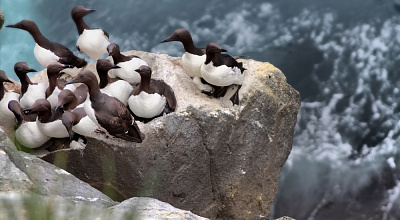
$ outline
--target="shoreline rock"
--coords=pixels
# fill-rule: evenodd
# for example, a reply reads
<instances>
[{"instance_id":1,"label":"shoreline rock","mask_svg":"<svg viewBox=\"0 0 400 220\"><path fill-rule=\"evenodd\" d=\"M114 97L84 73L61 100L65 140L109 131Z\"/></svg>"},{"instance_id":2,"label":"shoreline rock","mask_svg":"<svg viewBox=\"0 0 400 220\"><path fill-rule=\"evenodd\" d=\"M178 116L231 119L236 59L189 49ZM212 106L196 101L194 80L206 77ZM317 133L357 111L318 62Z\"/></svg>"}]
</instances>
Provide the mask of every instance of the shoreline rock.
<instances>
[{"instance_id":1,"label":"shoreline rock","mask_svg":"<svg viewBox=\"0 0 400 220\"><path fill-rule=\"evenodd\" d=\"M134 54L145 60L153 70L153 77L163 79L174 89L178 103L176 112L157 118L146 124L138 123L146 138L142 144L133 143L118 139L105 134L94 133L88 136L88 145L82 149L62 149L42 154L41 158L62 168L117 201L121 201L134 197L151 197L211 219L268 219L271 206L277 190L279 174L291 150L293 134L300 103L300 94L288 84L282 72L271 64L248 60L242 60L246 69L243 86L240 91L240 106L232 106L229 94L219 99L206 96L196 89L189 76L185 74L180 63L180 58L138 51L130 51L123 54ZM47 78L44 70L33 77L32 82ZM89 69L94 70L94 64L90 64Z\"/></svg>"}]
</instances>

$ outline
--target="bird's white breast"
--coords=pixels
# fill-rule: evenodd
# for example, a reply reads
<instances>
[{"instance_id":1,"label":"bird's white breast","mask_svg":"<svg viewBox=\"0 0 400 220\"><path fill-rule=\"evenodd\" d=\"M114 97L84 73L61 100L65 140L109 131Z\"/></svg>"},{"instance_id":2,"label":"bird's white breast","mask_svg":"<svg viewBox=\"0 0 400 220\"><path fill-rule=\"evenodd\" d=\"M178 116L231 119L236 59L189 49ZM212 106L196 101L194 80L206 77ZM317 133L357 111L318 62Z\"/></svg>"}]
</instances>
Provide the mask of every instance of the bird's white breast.
<instances>
[{"instance_id":1,"label":"bird's white breast","mask_svg":"<svg viewBox=\"0 0 400 220\"><path fill-rule=\"evenodd\" d=\"M37 44L36 43L34 50L34 54L39 63L43 66L46 67L51 63L59 61L59 57L51 51L42 47Z\"/></svg>"},{"instance_id":2,"label":"bird's white breast","mask_svg":"<svg viewBox=\"0 0 400 220\"><path fill-rule=\"evenodd\" d=\"M136 96L132 95L128 100L129 107L135 115L145 118L150 118L154 117L158 115L164 110L166 102L166 98L156 93L152 94L148 94L144 90L137 95Z\"/></svg>"},{"instance_id":3,"label":"bird's white breast","mask_svg":"<svg viewBox=\"0 0 400 220\"><path fill-rule=\"evenodd\" d=\"M87 98L85 102L84 103L84 110L88 117L99 127L100 127L100 126L95 116L95 114L94 110L91 105L91 102L89 96L87 96Z\"/></svg>"},{"instance_id":4,"label":"bird's white breast","mask_svg":"<svg viewBox=\"0 0 400 220\"><path fill-rule=\"evenodd\" d=\"M80 49L83 52L87 55L92 59L94 60L98 60L100 56L101 56L106 53L107 53L107 46L110 44L107 37L105 36L103 31L100 29L95 29L89 30L85 29L81 35L79 37L77 41L77 45Z\"/></svg>"},{"instance_id":5,"label":"bird's white breast","mask_svg":"<svg viewBox=\"0 0 400 220\"><path fill-rule=\"evenodd\" d=\"M73 131L81 135L87 135L89 134L98 128L98 127L88 116L84 116L76 125L75 124L72 128Z\"/></svg>"},{"instance_id":6,"label":"bird's white breast","mask_svg":"<svg viewBox=\"0 0 400 220\"><path fill-rule=\"evenodd\" d=\"M202 65L205 61L206 59L206 55L202 55L202 56L197 55L186 52L185 52L183 56L182 57L182 65L185 71L189 76L194 77L201 77L201 72L200 70Z\"/></svg>"},{"instance_id":7,"label":"bird's white breast","mask_svg":"<svg viewBox=\"0 0 400 220\"><path fill-rule=\"evenodd\" d=\"M129 61L123 62L118 63L118 64L121 68L116 69L112 69L112 74L122 79L127 81L131 84L135 85L139 83L141 78L139 73L138 73L134 70L138 69L142 65L146 65L147 67L147 63L141 59L137 58L133 58Z\"/></svg>"},{"instance_id":8,"label":"bird's white breast","mask_svg":"<svg viewBox=\"0 0 400 220\"><path fill-rule=\"evenodd\" d=\"M12 100L16 100L17 102L19 98L19 94L12 92L5 92L4 96L3 97L0 101L0 126L6 127L8 127L6 128L15 126L16 122L15 121L15 117L13 113L8 109L8 103Z\"/></svg>"},{"instance_id":9,"label":"bird's white breast","mask_svg":"<svg viewBox=\"0 0 400 220\"><path fill-rule=\"evenodd\" d=\"M44 83L39 83L35 85L29 85L27 90L25 94L20 98L20 105L22 109L29 107L34 104L35 101L39 99L45 99L46 97L46 93L45 95L46 89L46 87Z\"/></svg>"},{"instance_id":10,"label":"bird's white breast","mask_svg":"<svg viewBox=\"0 0 400 220\"><path fill-rule=\"evenodd\" d=\"M129 82L123 80L119 80L117 81L107 85L105 88L101 89L101 92L105 93L116 98L122 102L127 107L128 99L133 90L133 88Z\"/></svg>"},{"instance_id":11,"label":"bird's white breast","mask_svg":"<svg viewBox=\"0 0 400 220\"><path fill-rule=\"evenodd\" d=\"M240 70L240 69L236 67L232 68L225 65L222 65L217 67L213 66L213 62L208 63L210 64L203 64L201 67L201 73L203 78L209 83L213 85L220 86L228 86L234 84L241 85L243 81L243 75Z\"/></svg>"},{"instance_id":12,"label":"bird's white breast","mask_svg":"<svg viewBox=\"0 0 400 220\"><path fill-rule=\"evenodd\" d=\"M26 123L22 123L16 131L15 136L19 143L26 147L31 148L36 148L41 146L49 140L51 139L50 137L43 134L39 129L36 122L24 122Z\"/></svg>"},{"instance_id":13,"label":"bird's white breast","mask_svg":"<svg viewBox=\"0 0 400 220\"><path fill-rule=\"evenodd\" d=\"M38 120L36 120L37 125L39 129L43 134L48 136L51 137L60 138L64 138L69 137L68 131L62 123L62 120L56 120L52 122L44 123L42 123Z\"/></svg>"}]
</instances>

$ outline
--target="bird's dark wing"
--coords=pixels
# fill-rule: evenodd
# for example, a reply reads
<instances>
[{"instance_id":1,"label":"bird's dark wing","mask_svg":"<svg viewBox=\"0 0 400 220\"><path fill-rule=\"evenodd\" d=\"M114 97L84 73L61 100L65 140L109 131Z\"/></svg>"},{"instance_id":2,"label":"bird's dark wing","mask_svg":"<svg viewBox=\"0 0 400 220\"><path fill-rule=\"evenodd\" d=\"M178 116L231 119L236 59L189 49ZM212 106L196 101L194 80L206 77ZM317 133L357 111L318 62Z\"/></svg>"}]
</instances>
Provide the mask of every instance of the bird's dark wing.
<instances>
[{"instance_id":1,"label":"bird's dark wing","mask_svg":"<svg viewBox=\"0 0 400 220\"><path fill-rule=\"evenodd\" d=\"M158 80L152 79L151 82L151 87L155 92L165 96L166 97L169 108L173 111L175 110L177 102L176 99L173 89L167 84L162 80Z\"/></svg>"}]
</instances>

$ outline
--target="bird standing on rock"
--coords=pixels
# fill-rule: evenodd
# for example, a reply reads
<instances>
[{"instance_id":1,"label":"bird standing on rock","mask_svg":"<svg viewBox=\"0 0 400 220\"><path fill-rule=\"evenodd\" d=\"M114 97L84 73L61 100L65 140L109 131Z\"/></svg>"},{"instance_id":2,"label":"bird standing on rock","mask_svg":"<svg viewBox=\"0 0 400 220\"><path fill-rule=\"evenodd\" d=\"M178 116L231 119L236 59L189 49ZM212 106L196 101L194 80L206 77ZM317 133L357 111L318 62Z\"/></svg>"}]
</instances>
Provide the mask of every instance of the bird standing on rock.
<instances>
[{"instance_id":1,"label":"bird standing on rock","mask_svg":"<svg viewBox=\"0 0 400 220\"><path fill-rule=\"evenodd\" d=\"M14 92L10 92L6 90L3 83L7 82L10 83L14 83L9 79L8 79L4 71L0 69L0 125L8 131L8 130L12 130L16 123L15 124L15 119L14 114L10 111L8 107L8 103L13 100L18 101L19 99L19 94L18 94Z\"/></svg>"},{"instance_id":2,"label":"bird standing on rock","mask_svg":"<svg viewBox=\"0 0 400 220\"><path fill-rule=\"evenodd\" d=\"M26 108L32 105L36 100L41 99L45 99L46 97L46 87L45 83L33 83L31 82L29 77L28 77L27 73L32 72L38 72L35 70L30 68L26 62L19 62L14 65L14 70L21 83L21 90L19 100L21 107L22 108Z\"/></svg>"},{"instance_id":3,"label":"bird standing on rock","mask_svg":"<svg viewBox=\"0 0 400 220\"><path fill-rule=\"evenodd\" d=\"M8 107L11 112L13 112L18 123L18 127L15 132L15 137L18 143L28 148L37 148L41 146L52 138L42 133L38 127L36 120L37 114L32 114L26 115L21 108L17 101L14 100L9 102Z\"/></svg>"},{"instance_id":4,"label":"bird standing on rock","mask_svg":"<svg viewBox=\"0 0 400 220\"><path fill-rule=\"evenodd\" d=\"M133 85L137 85L140 81L140 74L134 70L141 68L139 67L143 65L149 66L148 65L145 61L134 55L126 56L120 53L120 49L118 45L114 43L110 43L112 44L108 45L107 50L109 54L109 56L112 56L114 64L119 66L120 68L112 70L112 74L128 82Z\"/></svg>"},{"instance_id":5,"label":"bird standing on rock","mask_svg":"<svg viewBox=\"0 0 400 220\"><path fill-rule=\"evenodd\" d=\"M162 80L151 79L151 71L150 67L143 65L137 71L141 75L141 79L140 83L136 88L131 95L128 100L129 107L134 114L134 115L145 119L146 122L164 113L168 114L169 113L174 111L176 107L176 98L174 92L171 87Z\"/></svg>"},{"instance_id":6,"label":"bird standing on rock","mask_svg":"<svg viewBox=\"0 0 400 220\"><path fill-rule=\"evenodd\" d=\"M84 58L80 58L74 55L68 48L61 44L49 41L46 37L43 36L38 27L34 21L25 19L15 24L11 25L7 25L6 27L22 29L27 31L31 34L34 39L36 43L34 50L34 54L39 63L45 67L47 67L51 63L55 62L59 62L63 64L68 64L72 65L77 68L81 68L85 67L87 63ZM69 74L73 74L73 72L68 72Z\"/></svg>"},{"instance_id":7,"label":"bird standing on rock","mask_svg":"<svg viewBox=\"0 0 400 220\"><path fill-rule=\"evenodd\" d=\"M108 74L109 70L117 69L121 67L118 66L113 64L109 60L105 59L101 59L97 61L96 65L96 69L100 79L99 85L101 92L105 93L116 98L122 102L126 107L128 103L128 99L133 90L133 89L132 85L128 82L124 80L117 78L110 78Z\"/></svg>"},{"instance_id":8,"label":"bird standing on rock","mask_svg":"<svg viewBox=\"0 0 400 220\"><path fill-rule=\"evenodd\" d=\"M62 115L62 111L56 111L52 109L49 101L45 99L40 99L35 101L33 105L22 110L27 114L37 113L38 115L36 122L39 129L43 134L50 137L59 138L64 138L69 137L68 132L62 123L61 119Z\"/></svg>"},{"instance_id":9,"label":"bird standing on rock","mask_svg":"<svg viewBox=\"0 0 400 220\"><path fill-rule=\"evenodd\" d=\"M203 78L209 83L218 86L229 86L234 84L239 85L237 90L231 98L232 104L239 104L239 95L238 93L243 81L243 73L245 69L242 63L237 62L237 60L229 55L225 54L221 54L221 52L226 52L226 50L222 49L218 44L214 43L209 43L206 48L206 60L201 67L201 73Z\"/></svg>"},{"instance_id":10,"label":"bird standing on rock","mask_svg":"<svg viewBox=\"0 0 400 220\"><path fill-rule=\"evenodd\" d=\"M100 127L100 126L113 136L121 138L125 140L132 141L140 143L144 140L145 136L140 130L130 112L122 102L115 98L101 92L95 74L88 70L82 70L79 74L65 84L78 83L83 83L87 85L89 89L89 101L85 102L84 108L87 115Z\"/></svg>"},{"instance_id":11,"label":"bird standing on rock","mask_svg":"<svg viewBox=\"0 0 400 220\"><path fill-rule=\"evenodd\" d=\"M73 8L71 12L71 16L75 23L79 34L79 37L76 44L77 48L80 52L84 53L94 60L98 60L103 54L107 53L107 47L110 43L108 42L109 37L108 33L103 30L99 29L92 29L84 22L83 17L91 13L97 11L92 9L87 9L82 6L78 6Z\"/></svg>"},{"instance_id":12,"label":"bird standing on rock","mask_svg":"<svg viewBox=\"0 0 400 220\"><path fill-rule=\"evenodd\" d=\"M68 85L66 86L64 85L65 81L60 79L56 79L61 71L67 68L72 68L73 66L71 65L63 64L56 62L52 63L47 66L47 73L49 84L48 88L46 90L46 97L49 102L50 102L51 106L53 109L57 106L58 102L58 94L64 89L70 90L73 91L76 89L74 85Z\"/></svg>"},{"instance_id":13,"label":"bird standing on rock","mask_svg":"<svg viewBox=\"0 0 400 220\"><path fill-rule=\"evenodd\" d=\"M171 36L164 40L159 43L175 41L181 42L183 44L185 52L182 57L182 64L183 68L188 75L193 78L193 82L203 93L210 94L214 92L214 90L212 86L204 84L200 81L202 76L200 71L201 65L205 62L206 58L206 52L204 48L197 48L194 44L191 36L189 32L185 29L177 29Z\"/></svg>"}]
</instances>

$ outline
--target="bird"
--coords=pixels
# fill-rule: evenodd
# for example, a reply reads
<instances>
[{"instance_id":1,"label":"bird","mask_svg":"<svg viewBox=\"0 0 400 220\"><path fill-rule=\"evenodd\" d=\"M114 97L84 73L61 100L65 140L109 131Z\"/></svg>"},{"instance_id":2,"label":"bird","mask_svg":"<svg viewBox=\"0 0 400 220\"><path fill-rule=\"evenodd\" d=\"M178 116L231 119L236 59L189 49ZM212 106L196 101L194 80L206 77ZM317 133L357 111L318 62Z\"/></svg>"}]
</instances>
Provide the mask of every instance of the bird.
<instances>
[{"instance_id":1,"label":"bird","mask_svg":"<svg viewBox=\"0 0 400 220\"><path fill-rule=\"evenodd\" d=\"M89 89L89 101L85 102L84 109L87 115L100 127L104 128L110 134L116 137L126 140L140 143L144 140L145 136L140 130L133 117L123 103L117 99L101 92L95 74L89 70L82 70L79 74L65 84L78 83L83 83L87 85Z\"/></svg>"},{"instance_id":2,"label":"bird","mask_svg":"<svg viewBox=\"0 0 400 220\"><path fill-rule=\"evenodd\" d=\"M112 56L114 64L120 66L120 68L112 70L112 74L128 82L133 85L137 85L140 81L140 74L134 71L139 68L143 65L148 65L146 62L137 56L133 55L129 56L126 56L120 53L120 49L117 43L110 43L112 44L108 45L107 50L109 54L109 56Z\"/></svg>"},{"instance_id":3,"label":"bird","mask_svg":"<svg viewBox=\"0 0 400 220\"><path fill-rule=\"evenodd\" d=\"M199 90L200 89L203 93L210 95L214 94L215 90L212 85L204 84L201 80L202 76L200 71L201 65L205 62L206 58L206 52L205 48L197 48L194 44L191 35L188 30L184 29L177 29L171 36L164 40L159 43L175 41L181 42L183 44L185 52L182 57L182 66L185 71L189 76L193 78L193 82Z\"/></svg>"},{"instance_id":4,"label":"bird","mask_svg":"<svg viewBox=\"0 0 400 220\"><path fill-rule=\"evenodd\" d=\"M73 68L73 66L71 65L66 64L62 64L58 62L50 63L47 67L47 73L49 84L49 85L46 90L46 97L47 99L50 103L52 108L56 107L58 103L58 94L64 89L73 91L76 89L74 85L69 85L65 86L64 83L66 82L65 80L57 79L58 76L61 71L67 68Z\"/></svg>"},{"instance_id":5,"label":"bird","mask_svg":"<svg viewBox=\"0 0 400 220\"><path fill-rule=\"evenodd\" d=\"M245 70L243 63L239 62L234 58L227 54L221 54L221 52L226 52L226 50L221 48L217 43L209 43L206 48L206 61L202 64L201 69L201 73L203 78L209 83L218 86L229 86L234 84L239 85L234 95L230 99L233 104L239 104L239 95L238 93L243 81L243 73Z\"/></svg>"},{"instance_id":6,"label":"bird","mask_svg":"<svg viewBox=\"0 0 400 220\"><path fill-rule=\"evenodd\" d=\"M63 124L67 130L71 141L74 139L74 135L77 134L85 136L94 131L99 127L89 118L84 109L84 103L86 99L81 99L84 97L77 97L73 91L67 90L62 90L58 96L58 104L55 111L62 109L63 111L62 117L61 119Z\"/></svg>"},{"instance_id":7,"label":"bird","mask_svg":"<svg viewBox=\"0 0 400 220\"><path fill-rule=\"evenodd\" d=\"M13 28L21 29L29 32L35 41L36 43L34 50L34 54L39 63L45 67L54 62L59 62L65 64L73 65L75 68L67 72L69 74L73 76L82 68L87 65L87 61L83 58L78 57L73 54L68 48L61 44L48 40L40 31L38 27L34 21L25 19L17 23L10 25L6 25L6 27Z\"/></svg>"},{"instance_id":8,"label":"bird","mask_svg":"<svg viewBox=\"0 0 400 220\"><path fill-rule=\"evenodd\" d=\"M58 105L57 105L55 110L57 111L59 109L68 110L72 110L79 107L83 107L83 103L86 101L87 95L88 94L82 94L82 95L75 93L79 91L80 90L76 90L73 92L70 90L62 90L58 95Z\"/></svg>"},{"instance_id":9,"label":"bird","mask_svg":"<svg viewBox=\"0 0 400 220\"><path fill-rule=\"evenodd\" d=\"M21 90L19 98L19 103L20 101L21 108L26 108L32 105L37 100L46 98L46 88L47 90L45 83L33 83L31 82L29 77L28 77L27 73L32 72L38 72L35 70L30 68L26 62L17 62L14 66L14 70L21 83Z\"/></svg>"},{"instance_id":10,"label":"bird","mask_svg":"<svg viewBox=\"0 0 400 220\"><path fill-rule=\"evenodd\" d=\"M119 66L112 64L110 60L105 59L101 59L97 61L96 65L96 69L100 79L99 86L101 91L120 100L126 107L127 105L129 96L130 96L133 90L133 89L132 85L128 82L124 80L117 78L110 78L108 74L109 70L120 68Z\"/></svg>"},{"instance_id":11,"label":"bird","mask_svg":"<svg viewBox=\"0 0 400 220\"><path fill-rule=\"evenodd\" d=\"M94 60L98 60L103 54L107 53L107 46L111 43L107 40L109 39L109 34L105 31L101 29L92 29L84 22L83 17L91 13L97 11L92 9L87 9L82 6L77 6L72 9L71 14L72 18L76 25L79 35L76 45L78 50L82 53L84 53Z\"/></svg>"},{"instance_id":12,"label":"bird","mask_svg":"<svg viewBox=\"0 0 400 220\"><path fill-rule=\"evenodd\" d=\"M36 114L32 114L26 115L23 111L19 104L17 100L13 100L8 103L8 107L10 111L14 114L17 121L17 128L15 132L15 137L19 144L25 147L30 148L37 148L41 146L51 139L51 137L44 135L40 130L36 122Z\"/></svg>"},{"instance_id":13,"label":"bird","mask_svg":"<svg viewBox=\"0 0 400 220\"><path fill-rule=\"evenodd\" d=\"M70 140L74 140L74 135L77 134L84 136L85 136L95 131L98 127L87 115L84 109L84 107L80 107L75 109L71 110L64 111L64 112L61 119L63 124L67 130L68 131Z\"/></svg>"},{"instance_id":14,"label":"bird","mask_svg":"<svg viewBox=\"0 0 400 220\"><path fill-rule=\"evenodd\" d=\"M0 126L2 126L7 132L12 130L16 124L14 114L10 111L8 107L8 103L13 100L18 101L19 99L19 94L14 92L8 91L5 88L3 83L7 82L9 83L13 83L6 75L6 73L2 70L0 70Z\"/></svg>"},{"instance_id":15,"label":"bird","mask_svg":"<svg viewBox=\"0 0 400 220\"><path fill-rule=\"evenodd\" d=\"M36 122L39 129L43 134L50 137L59 138L66 138L70 136L68 132L62 123L61 116L62 118L62 111L56 111L51 108L50 102L46 99L40 99L35 101L33 105L22 110L27 114L37 113L38 114Z\"/></svg>"},{"instance_id":16,"label":"bird","mask_svg":"<svg viewBox=\"0 0 400 220\"><path fill-rule=\"evenodd\" d=\"M141 75L141 80L139 84L136 88L132 93L128 100L129 107L132 112L139 118L144 118L146 122L164 113L169 113L174 111L177 103L176 98L174 92L171 87L162 80L151 79L151 74L152 72L150 67L143 65L135 71Z\"/></svg>"}]
</instances>

